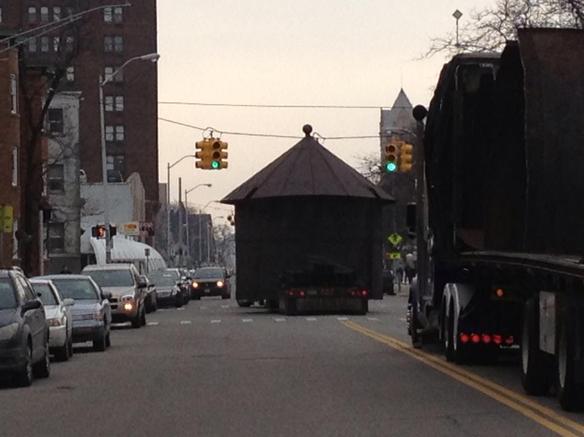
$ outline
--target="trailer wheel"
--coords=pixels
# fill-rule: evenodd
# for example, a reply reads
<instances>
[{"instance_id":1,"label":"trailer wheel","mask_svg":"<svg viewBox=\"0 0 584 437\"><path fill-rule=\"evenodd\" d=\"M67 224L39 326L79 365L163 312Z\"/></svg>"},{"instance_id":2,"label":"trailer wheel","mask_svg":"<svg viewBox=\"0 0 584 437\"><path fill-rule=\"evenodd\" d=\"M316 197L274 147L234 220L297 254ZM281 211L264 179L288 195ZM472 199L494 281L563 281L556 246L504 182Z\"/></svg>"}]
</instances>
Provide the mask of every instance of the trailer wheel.
<instances>
[{"instance_id":1,"label":"trailer wheel","mask_svg":"<svg viewBox=\"0 0 584 437\"><path fill-rule=\"evenodd\" d=\"M575 325L575 320L573 312L567 309L562 314L558 327L558 331L556 337L556 365L557 396L560 404L563 409L569 411L581 411L584 407L584 386L577 381L576 375L575 348L576 344Z\"/></svg>"},{"instance_id":2,"label":"trailer wheel","mask_svg":"<svg viewBox=\"0 0 584 437\"><path fill-rule=\"evenodd\" d=\"M521 380L524 390L531 395L544 395L548 393L551 385L551 377L553 369L553 361L543 352L539 348L539 304L537 299L533 298L526 301L523 310L523 315L521 337Z\"/></svg>"}]
</instances>

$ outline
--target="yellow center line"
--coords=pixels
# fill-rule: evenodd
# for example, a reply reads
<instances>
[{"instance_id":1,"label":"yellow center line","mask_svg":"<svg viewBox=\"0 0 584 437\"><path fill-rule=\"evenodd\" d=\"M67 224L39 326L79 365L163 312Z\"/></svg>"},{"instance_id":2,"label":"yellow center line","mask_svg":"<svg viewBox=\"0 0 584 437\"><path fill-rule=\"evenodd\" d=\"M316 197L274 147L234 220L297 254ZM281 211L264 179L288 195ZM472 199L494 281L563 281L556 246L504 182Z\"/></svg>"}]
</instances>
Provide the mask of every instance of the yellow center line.
<instances>
[{"instance_id":1,"label":"yellow center line","mask_svg":"<svg viewBox=\"0 0 584 437\"><path fill-rule=\"evenodd\" d=\"M451 364L431 354L424 352L394 338L369 329L351 321L341 322L348 328L374 339L408 355L441 372L459 381L504 404L552 431L562 436L573 436L584 435L584 425L563 416L550 409L539 404L524 396L457 366Z\"/></svg>"}]
</instances>

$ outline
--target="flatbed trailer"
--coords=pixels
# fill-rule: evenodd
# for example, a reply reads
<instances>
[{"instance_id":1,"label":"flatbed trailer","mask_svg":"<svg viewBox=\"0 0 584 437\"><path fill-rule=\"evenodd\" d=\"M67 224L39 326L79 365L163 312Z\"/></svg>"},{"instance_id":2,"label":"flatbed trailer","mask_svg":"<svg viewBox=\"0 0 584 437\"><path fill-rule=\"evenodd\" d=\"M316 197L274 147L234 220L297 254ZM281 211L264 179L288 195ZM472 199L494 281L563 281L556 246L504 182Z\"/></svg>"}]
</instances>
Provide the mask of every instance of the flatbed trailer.
<instances>
[{"instance_id":1,"label":"flatbed trailer","mask_svg":"<svg viewBox=\"0 0 584 437\"><path fill-rule=\"evenodd\" d=\"M416 232L418 251L418 277L411 289L408 311L408 329L415 347L422 347L425 342L440 342L447 360L462 363L477 361L494 362L500 350L507 347L520 349L522 385L528 394L546 395L554 388L562 408L572 410L584 409L584 225L584 178L580 167L584 158L584 31L528 29L520 32L518 42L509 44L501 55L486 54L458 55L444 68L428 113L421 107L414 108L414 116L418 121L418 140L416 147L417 192L415 221L408 224Z\"/></svg>"}]
</instances>

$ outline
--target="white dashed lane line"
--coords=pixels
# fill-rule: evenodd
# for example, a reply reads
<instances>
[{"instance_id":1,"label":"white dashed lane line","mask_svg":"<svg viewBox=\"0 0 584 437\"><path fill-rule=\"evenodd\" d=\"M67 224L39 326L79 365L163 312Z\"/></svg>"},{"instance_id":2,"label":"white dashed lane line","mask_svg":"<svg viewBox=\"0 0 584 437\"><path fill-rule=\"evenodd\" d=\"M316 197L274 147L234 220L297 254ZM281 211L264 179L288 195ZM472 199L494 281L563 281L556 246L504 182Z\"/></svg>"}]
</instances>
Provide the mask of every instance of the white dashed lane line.
<instances>
[{"instance_id":1,"label":"white dashed lane line","mask_svg":"<svg viewBox=\"0 0 584 437\"><path fill-rule=\"evenodd\" d=\"M186 309L183 307L179 307L181 308L177 308L177 311L183 311Z\"/></svg>"},{"instance_id":2,"label":"white dashed lane line","mask_svg":"<svg viewBox=\"0 0 584 437\"><path fill-rule=\"evenodd\" d=\"M371 321L379 321L379 319L374 317L368 317L367 319Z\"/></svg>"},{"instance_id":3,"label":"white dashed lane line","mask_svg":"<svg viewBox=\"0 0 584 437\"><path fill-rule=\"evenodd\" d=\"M184 320L180 321L180 324L183 325L188 325L192 324L192 321L188 320Z\"/></svg>"},{"instance_id":4,"label":"white dashed lane line","mask_svg":"<svg viewBox=\"0 0 584 437\"><path fill-rule=\"evenodd\" d=\"M253 322L253 319L242 319L242 322L245 323L249 323Z\"/></svg>"},{"instance_id":5,"label":"white dashed lane line","mask_svg":"<svg viewBox=\"0 0 584 437\"><path fill-rule=\"evenodd\" d=\"M286 322L286 319L284 318L274 318L273 320L278 323L285 322Z\"/></svg>"},{"instance_id":6,"label":"white dashed lane line","mask_svg":"<svg viewBox=\"0 0 584 437\"><path fill-rule=\"evenodd\" d=\"M317 321L317 318L315 317L308 317L307 316L306 321L313 322Z\"/></svg>"},{"instance_id":7,"label":"white dashed lane line","mask_svg":"<svg viewBox=\"0 0 584 437\"><path fill-rule=\"evenodd\" d=\"M337 320L340 321L346 321L350 319L347 317L337 317Z\"/></svg>"},{"instance_id":8,"label":"white dashed lane line","mask_svg":"<svg viewBox=\"0 0 584 437\"><path fill-rule=\"evenodd\" d=\"M147 326L158 326L159 324L159 322L147 322Z\"/></svg>"},{"instance_id":9,"label":"white dashed lane line","mask_svg":"<svg viewBox=\"0 0 584 437\"><path fill-rule=\"evenodd\" d=\"M211 320L210 323L213 324L218 324L222 322L222 320L218 320L219 319L215 320Z\"/></svg>"}]
</instances>

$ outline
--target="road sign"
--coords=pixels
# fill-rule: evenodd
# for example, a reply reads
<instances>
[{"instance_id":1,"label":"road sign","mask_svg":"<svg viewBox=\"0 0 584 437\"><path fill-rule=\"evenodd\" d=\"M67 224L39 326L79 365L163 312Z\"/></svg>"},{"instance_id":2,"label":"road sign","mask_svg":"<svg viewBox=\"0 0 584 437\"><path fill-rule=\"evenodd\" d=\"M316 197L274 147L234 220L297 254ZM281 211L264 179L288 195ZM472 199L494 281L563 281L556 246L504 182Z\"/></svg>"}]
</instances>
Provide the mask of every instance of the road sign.
<instances>
[{"instance_id":1,"label":"road sign","mask_svg":"<svg viewBox=\"0 0 584 437\"><path fill-rule=\"evenodd\" d=\"M388 240L392 245L396 246L403 240L402 236L396 233L392 233L392 234L388 236Z\"/></svg>"},{"instance_id":2,"label":"road sign","mask_svg":"<svg viewBox=\"0 0 584 437\"><path fill-rule=\"evenodd\" d=\"M9 205L5 205L0 207L0 232L7 233L12 233L13 229L13 207Z\"/></svg>"},{"instance_id":3,"label":"road sign","mask_svg":"<svg viewBox=\"0 0 584 437\"><path fill-rule=\"evenodd\" d=\"M401 259L401 253L399 252L386 252L386 258L392 260L397 260Z\"/></svg>"},{"instance_id":4,"label":"road sign","mask_svg":"<svg viewBox=\"0 0 584 437\"><path fill-rule=\"evenodd\" d=\"M140 226L139 222L129 222L124 224L123 223L121 233L127 236L139 236L140 234Z\"/></svg>"}]
</instances>

